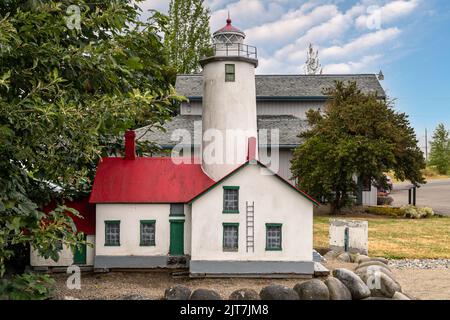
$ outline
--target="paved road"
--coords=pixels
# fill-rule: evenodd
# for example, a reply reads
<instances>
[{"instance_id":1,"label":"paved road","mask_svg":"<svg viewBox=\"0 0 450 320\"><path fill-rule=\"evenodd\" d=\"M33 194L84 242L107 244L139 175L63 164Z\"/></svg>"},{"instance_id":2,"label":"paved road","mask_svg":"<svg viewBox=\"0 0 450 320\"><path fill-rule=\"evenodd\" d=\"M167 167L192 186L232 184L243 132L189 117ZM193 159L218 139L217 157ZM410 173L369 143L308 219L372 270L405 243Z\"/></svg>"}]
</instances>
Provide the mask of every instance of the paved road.
<instances>
[{"instance_id":1,"label":"paved road","mask_svg":"<svg viewBox=\"0 0 450 320\"><path fill-rule=\"evenodd\" d=\"M450 179L444 179L440 180L433 180L417 189L417 206L428 206L433 208L436 213L443 214L450 216ZM394 199L393 205L400 206L408 203L408 188L412 185L409 183L399 183L394 185L394 189L391 195Z\"/></svg>"}]
</instances>

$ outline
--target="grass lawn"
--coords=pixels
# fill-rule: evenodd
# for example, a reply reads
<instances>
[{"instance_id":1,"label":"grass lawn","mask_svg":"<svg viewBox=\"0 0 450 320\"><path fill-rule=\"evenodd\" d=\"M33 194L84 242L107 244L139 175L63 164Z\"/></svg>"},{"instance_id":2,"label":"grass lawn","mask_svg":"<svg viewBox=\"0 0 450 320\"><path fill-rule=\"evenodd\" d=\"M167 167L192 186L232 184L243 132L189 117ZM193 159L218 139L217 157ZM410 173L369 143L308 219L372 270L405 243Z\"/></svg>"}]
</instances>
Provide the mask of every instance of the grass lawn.
<instances>
[{"instance_id":1,"label":"grass lawn","mask_svg":"<svg viewBox=\"0 0 450 320\"><path fill-rule=\"evenodd\" d=\"M450 259L450 218L436 217L418 220L389 218L376 216L339 216L336 218L359 220L367 220L369 223L369 256L382 256L387 258L398 259L407 258L412 259L416 258L420 259L431 258L445 258ZM331 216L314 216L314 248L327 248L329 244L329 219L337 217Z\"/></svg>"}]
</instances>

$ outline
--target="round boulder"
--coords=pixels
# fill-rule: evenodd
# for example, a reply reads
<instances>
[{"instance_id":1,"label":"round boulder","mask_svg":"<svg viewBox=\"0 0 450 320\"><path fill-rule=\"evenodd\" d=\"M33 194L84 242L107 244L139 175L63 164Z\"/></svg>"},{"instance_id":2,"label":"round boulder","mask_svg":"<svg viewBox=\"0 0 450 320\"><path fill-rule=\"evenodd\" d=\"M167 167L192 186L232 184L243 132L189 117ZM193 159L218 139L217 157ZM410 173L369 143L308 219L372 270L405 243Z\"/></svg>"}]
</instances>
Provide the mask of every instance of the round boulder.
<instances>
[{"instance_id":1,"label":"round boulder","mask_svg":"<svg viewBox=\"0 0 450 320\"><path fill-rule=\"evenodd\" d=\"M369 261L377 261L383 263L387 265L389 263L388 259L383 258L379 257L362 257L362 256L358 259L358 263L361 263Z\"/></svg>"},{"instance_id":2,"label":"round boulder","mask_svg":"<svg viewBox=\"0 0 450 320\"><path fill-rule=\"evenodd\" d=\"M259 294L254 290L252 289L238 289L231 293L229 300L260 300Z\"/></svg>"},{"instance_id":3,"label":"round boulder","mask_svg":"<svg viewBox=\"0 0 450 320\"><path fill-rule=\"evenodd\" d=\"M400 292L395 292L393 296L392 295L392 299L397 300L412 300L409 297L404 294Z\"/></svg>"},{"instance_id":4,"label":"round boulder","mask_svg":"<svg viewBox=\"0 0 450 320\"><path fill-rule=\"evenodd\" d=\"M324 282L327 287L329 291L329 294L330 300L352 300L352 296L350 292L346 286L339 280L337 278L329 277Z\"/></svg>"},{"instance_id":5,"label":"round boulder","mask_svg":"<svg viewBox=\"0 0 450 320\"><path fill-rule=\"evenodd\" d=\"M383 297L392 298L396 292L401 292L401 287L399 283L394 280L384 273L379 271L370 271L359 276L366 284L369 288L371 292L371 296L378 297Z\"/></svg>"},{"instance_id":6,"label":"round boulder","mask_svg":"<svg viewBox=\"0 0 450 320\"><path fill-rule=\"evenodd\" d=\"M392 272L387 269L387 268L375 265L371 266L368 266L356 269L355 272L358 275L362 278L369 274L369 275L375 272L381 272L385 274L391 278L391 279L395 279L395 277Z\"/></svg>"},{"instance_id":7,"label":"round boulder","mask_svg":"<svg viewBox=\"0 0 450 320\"><path fill-rule=\"evenodd\" d=\"M261 290L260 294L260 298L263 300L299 300L299 297L297 293L292 289L284 286L278 285L272 285L265 287Z\"/></svg>"},{"instance_id":8,"label":"round boulder","mask_svg":"<svg viewBox=\"0 0 450 320\"><path fill-rule=\"evenodd\" d=\"M366 255L360 254L356 254L355 259L354 257L354 262L356 263L360 263L361 261L365 261L371 259Z\"/></svg>"},{"instance_id":9,"label":"round boulder","mask_svg":"<svg viewBox=\"0 0 450 320\"><path fill-rule=\"evenodd\" d=\"M330 296L328 288L323 282L317 279L313 279L308 281L301 283L296 284L293 289L297 292L300 300L329 300Z\"/></svg>"},{"instance_id":10,"label":"round boulder","mask_svg":"<svg viewBox=\"0 0 450 320\"><path fill-rule=\"evenodd\" d=\"M180 285L175 285L165 290L164 299L167 300L189 300L189 299L191 295L191 290L187 287Z\"/></svg>"},{"instance_id":11,"label":"round boulder","mask_svg":"<svg viewBox=\"0 0 450 320\"><path fill-rule=\"evenodd\" d=\"M221 296L216 292L212 290L206 289L196 289L192 294L191 293L190 300L222 300Z\"/></svg>"},{"instance_id":12,"label":"round boulder","mask_svg":"<svg viewBox=\"0 0 450 320\"><path fill-rule=\"evenodd\" d=\"M149 299L141 295L137 294L126 294L118 297L116 300L149 300Z\"/></svg>"},{"instance_id":13,"label":"round boulder","mask_svg":"<svg viewBox=\"0 0 450 320\"><path fill-rule=\"evenodd\" d=\"M334 260L342 253L337 251L332 250L330 251L328 251L324 256L323 254L323 258L325 258L325 260Z\"/></svg>"},{"instance_id":14,"label":"round boulder","mask_svg":"<svg viewBox=\"0 0 450 320\"><path fill-rule=\"evenodd\" d=\"M352 300L360 300L368 297L371 295L371 291L367 286L361 279L360 277L351 271L343 268L340 268L333 270L333 276L342 282L349 290L352 296Z\"/></svg>"},{"instance_id":15,"label":"round boulder","mask_svg":"<svg viewBox=\"0 0 450 320\"><path fill-rule=\"evenodd\" d=\"M341 262L350 263L352 260L351 256L348 252L344 252L340 254L339 254L336 259L337 260Z\"/></svg>"},{"instance_id":16,"label":"round boulder","mask_svg":"<svg viewBox=\"0 0 450 320\"><path fill-rule=\"evenodd\" d=\"M362 268L369 266L378 266L383 267L391 271L391 270L388 265L378 261L365 261L367 262L363 262L358 265L357 269Z\"/></svg>"}]
</instances>

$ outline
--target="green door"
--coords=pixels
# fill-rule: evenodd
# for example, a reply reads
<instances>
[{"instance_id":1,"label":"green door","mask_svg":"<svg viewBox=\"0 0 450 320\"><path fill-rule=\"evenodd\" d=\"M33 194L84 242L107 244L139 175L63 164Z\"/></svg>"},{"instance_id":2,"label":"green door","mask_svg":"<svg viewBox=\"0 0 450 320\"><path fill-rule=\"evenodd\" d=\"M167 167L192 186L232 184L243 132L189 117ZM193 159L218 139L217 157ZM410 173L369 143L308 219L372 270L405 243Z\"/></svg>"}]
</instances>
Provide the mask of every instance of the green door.
<instances>
[{"instance_id":1,"label":"green door","mask_svg":"<svg viewBox=\"0 0 450 320\"><path fill-rule=\"evenodd\" d=\"M74 256L73 261L74 259L74 264L78 265L82 265L86 264L86 244L79 246L77 246L74 252Z\"/></svg>"},{"instance_id":2,"label":"green door","mask_svg":"<svg viewBox=\"0 0 450 320\"><path fill-rule=\"evenodd\" d=\"M170 220L170 255L184 255L184 220Z\"/></svg>"}]
</instances>

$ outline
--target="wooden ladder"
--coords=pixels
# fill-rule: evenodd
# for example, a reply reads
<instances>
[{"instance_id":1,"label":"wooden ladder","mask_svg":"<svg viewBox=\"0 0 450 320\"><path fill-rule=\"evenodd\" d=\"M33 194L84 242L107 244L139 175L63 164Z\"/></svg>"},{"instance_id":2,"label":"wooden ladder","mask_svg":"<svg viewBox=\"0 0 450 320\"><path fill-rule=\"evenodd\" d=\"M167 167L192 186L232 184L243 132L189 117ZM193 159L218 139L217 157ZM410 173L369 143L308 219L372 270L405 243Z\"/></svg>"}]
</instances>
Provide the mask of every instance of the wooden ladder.
<instances>
[{"instance_id":1,"label":"wooden ladder","mask_svg":"<svg viewBox=\"0 0 450 320\"><path fill-rule=\"evenodd\" d=\"M248 200L246 203L246 252L250 252L251 249L253 253L254 251L254 201L250 206Z\"/></svg>"}]
</instances>

